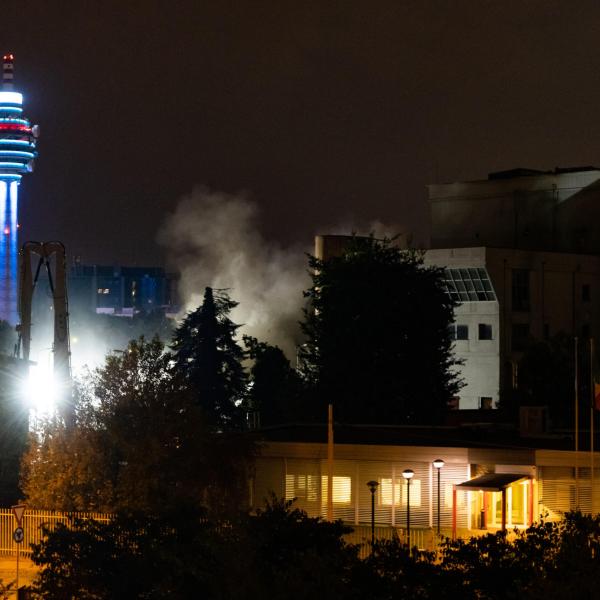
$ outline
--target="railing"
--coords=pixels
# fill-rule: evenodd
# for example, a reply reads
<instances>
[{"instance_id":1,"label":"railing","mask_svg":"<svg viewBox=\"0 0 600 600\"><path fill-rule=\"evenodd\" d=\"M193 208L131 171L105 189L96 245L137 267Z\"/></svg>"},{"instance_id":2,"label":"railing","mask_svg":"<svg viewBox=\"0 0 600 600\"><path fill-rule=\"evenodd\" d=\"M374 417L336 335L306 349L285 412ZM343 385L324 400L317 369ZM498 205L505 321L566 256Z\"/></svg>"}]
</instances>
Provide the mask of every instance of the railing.
<instances>
[{"instance_id":1,"label":"railing","mask_svg":"<svg viewBox=\"0 0 600 600\"><path fill-rule=\"evenodd\" d=\"M112 516L104 513L82 512L64 512L26 509L21 523L24 533L23 543L18 544L14 542L13 533L17 526L17 521L10 509L0 509L0 554L16 554L17 550L22 554L30 555L32 551L31 544L39 544L42 539L42 524L51 531L55 531L57 523L62 523L68 526L76 519L92 519L103 522L108 522Z\"/></svg>"},{"instance_id":2,"label":"railing","mask_svg":"<svg viewBox=\"0 0 600 600\"><path fill-rule=\"evenodd\" d=\"M436 550L441 541L447 537L452 538L452 529L448 528L443 528L438 536L436 529L424 527L411 527L410 534L410 547L431 551ZM372 533L370 525L364 524L359 525L351 525L353 532L344 536L345 541L349 543L361 545L359 555L362 558L367 557L370 552L370 545ZM384 525L379 526L375 525L375 540L391 540L396 534L401 544L406 544L407 529L403 528ZM456 533L459 538L467 538L485 534L489 531L459 529Z\"/></svg>"},{"instance_id":3,"label":"railing","mask_svg":"<svg viewBox=\"0 0 600 600\"><path fill-rule=\"evenodd\" d=\"M352 533L343 536L348 543L361 544L360 555L362 559L370 553L370 545L372 534L371 525L354 525ZM410 533L410 546L422 549L433 549L436 543L436 536L434 531L428 528L411 528ZM399 528L388 526L376 526L374 532L376 540L392 540L395 534L403 545L407 543L407 530L403 528Z\"/></svg>"},{"instance_id":4,"label":"railing","mask_svg":"<svg viewBox=\"0 0 600 600\"><path fill-rule=\"evenodd\" d=\"M13 533L17 526L16 520L11 510L6 508L0 508L0 554L16 554L18 549L23 556L32 554L31 544L39 544L42 540L42 524L50 531L55 531L58 522L70 526L74 519L92 519L106 523L112 518L111 514L90 512L66 512L42 510L26 510L21 523L24 533L23 543L18 544L14 542ZM414 527L410 531L410 547L415 547L422 550L435 550L443 537L452 537L452 529L442 529L440 537L435 529ZM360 552L361 558L365 558L370 552L371 526L367 524L352 525L353 531L345 536L346 542L361 545ZM375 540L391 540L395 534L401 542L405 545L407 532L405 528L393 527L386 525L375 525ZM457 530L458 537L468 537L480 535L488 532L473 530Z\"/></svg>"}]
</instances>

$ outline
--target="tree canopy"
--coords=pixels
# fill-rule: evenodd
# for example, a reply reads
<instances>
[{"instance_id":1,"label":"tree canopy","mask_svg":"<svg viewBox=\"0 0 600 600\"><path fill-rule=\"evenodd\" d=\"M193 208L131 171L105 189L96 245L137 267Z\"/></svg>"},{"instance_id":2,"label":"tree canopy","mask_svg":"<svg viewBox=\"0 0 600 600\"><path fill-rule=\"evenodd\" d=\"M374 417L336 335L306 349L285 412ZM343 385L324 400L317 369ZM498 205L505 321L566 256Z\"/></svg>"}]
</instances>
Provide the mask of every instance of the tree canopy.
<instances>
[{"instance_id":1,"label":"tree canopy","mask_svg":"<svg viewBox=\"0 0 600 600\"><path fill-rule=\"evenodd\" d=\"M109 355L104 366L88 376L77 390L76 423L69 427L56 418L45 424L41 432L32 436L30 447L23 461L23 489L31 506L64 510L143 511L159 513L174 506L204 506L215 511L236 510L243 505L246 495L247 470L253 458L253 445L249 440L236 433L216 433L161 342L157 338L147 342L143 339L131 342L125 352Z\"/></svg>"},{"instance_id":2,"label":"tree canopy","mask_svg":"<svg viewBox=\"0 0 600 600\"><path fill-rule=\"evenodd\" d=\"M451 351L452 342L449 327L453 320L454 303L443 287L441 269L423 266L422 255L415 251L404 251L395 246L392 240L354 237L343 254L321 260L310 256L313 284L305 294L310 301L302 324L307 340L301 351L304 369L316 392L318 415L323 415L326 403L333 402L337 419L364 423L412 423L440 421L450 399L461 386L451 367L456 363Z\"/></svg>"},{"instance_id":3,"label":"tree canopy","mask_svg":"<svg viewBox=\"0 0 600 600\"><path fill-rule=\"evenodd\" d=\"M263 509L224 523L207 518L191 510L180 510L158 516L120 515L105 524L83 519L68 527L60 525L53 531L47 529L41 544L34 546L33 560L42 570L34 588L42 597L92 599L131 598L186 598L199 597L217 600L242 600L267 597L276 600L303 600L322 596L325 589L329 597L342 600L405 598L411 600L517 600L550 600L568 598L595 598L600 581L600 518L569 512L561 523L540 522L523 531L489 533L467 539L442 540L436 552L408 548L396 537L367 544L367 558L360 560L358 547L343 540L349 529L341 523L312 518L285 502L274 499Z\"/></svg>"},{"instance_id":4,"label":"tree canopy","mask_svg":"<svg viewBox=\"0 0 600 600\"><path fill-rule=\"evenodd\" d=\"M291 366L290 362L280 348L244 335L244 343L247 349L249 359L253 361L250 371L250 381L246 399L246 403L249 410L258 412L261 426L266 426L284 423L302 419L302 413L305 388L303 380L298 372Z\"/></svg>"},{"instance_id":5,"label":"tree canopy","mask_svg":"<svg viewBox=\"0 0 600 600\"><path fill-rule=\"evenodd\" d=\"M242 414L239 406L243 402L247 379L242 363L245 353L235 339L235 334L239 326L232 322L229 316L230 311L238 305L223 290L217 291L206 287L202 305L188 314L175 332L172 344L175 367L185 380L210 423L220 430L239 429L242 423Z\"/></svg>"}]
</instances>

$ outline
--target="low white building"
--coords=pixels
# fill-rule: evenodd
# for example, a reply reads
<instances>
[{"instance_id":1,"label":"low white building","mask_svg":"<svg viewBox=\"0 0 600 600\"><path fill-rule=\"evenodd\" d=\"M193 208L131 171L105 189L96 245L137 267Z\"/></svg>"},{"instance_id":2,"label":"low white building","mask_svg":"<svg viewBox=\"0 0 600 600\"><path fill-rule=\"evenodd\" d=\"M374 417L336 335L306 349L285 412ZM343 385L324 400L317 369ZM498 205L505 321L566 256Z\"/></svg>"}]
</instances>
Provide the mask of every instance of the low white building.
<instances>
[{"instance_id":1,"label":"low white building","mask_svg":"<svg viewBox=\"0 0 600 600\"><path fill-rule=\"evenodd\" d=\"M500 313L498 300L485 263L485 252L483 248L466 248L468 249L428 250L425 256L425 265L444 268L446 276L445 280L448 293L460 303L455 310L455 322L452 327L455 355L463 363L456 368L465 386L458 393L455 408L464 409L489 409L497 407L499 399L500 377Z\"/></svg>"}]
</instances>

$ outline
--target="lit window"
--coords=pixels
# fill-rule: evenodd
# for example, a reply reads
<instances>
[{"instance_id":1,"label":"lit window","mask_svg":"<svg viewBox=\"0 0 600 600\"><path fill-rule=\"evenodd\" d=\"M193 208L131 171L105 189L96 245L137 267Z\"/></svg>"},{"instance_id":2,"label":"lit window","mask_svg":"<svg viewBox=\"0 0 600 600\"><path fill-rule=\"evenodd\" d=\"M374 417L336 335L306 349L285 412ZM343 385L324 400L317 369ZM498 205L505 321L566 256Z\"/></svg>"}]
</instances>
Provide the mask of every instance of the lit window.
<instances>
[{"instance_id":1,"label":"lit window","mask_svg":"<svg viewBox=\"0 0 600 600\"><path fill-rule=\"evenodd\" d=\"M103 293L106 295L110 293L110 289L106 288L105 287Z\"/></svg>"},{"instance_id":2,"label":"lit window","mask_svg":"<svg viewBox=\"0 0 600 600\"><path fill-rule=\"evenodd\" d=\"M393 505L391 504L400 505L400 484L398 481L393 487L391 478L382 478L380 481L379 491L380 495L380 504L383 505ZM411 499L411 506L412 504L412 497Z\"/></svg>"},{"instance_id":3,"label":"lit window","mask_svg":"<svg viewBox=\"0 0 600 600\"><path fill-rule=\"evenodd\" d=\"M302 475L286 474L286 485L285 496L286 500L291 500L296 498L301 500L316 501L318 496L317 490L318 478L314 475Z\"/></svg>"},{"instance_id":4,"label":"lit window","mask_svg":"<svg viewBox=\"0 0 600 600\"><path fill-rule=\"evenodd\" d=\"M103 288L98 288L97 292L98 294L102 294L103 292Z\"/></svg>"},{"instance_id":5,"label":"lit window","mask_svg":"<svg viewBox=\"0 0 600 600\"><path fill-rule=\"evenodd\" d=\"M485 410L489 410L493 408L493 398L491 397L480 397L479 402L479 408Z\"/></svg>"},{"instance_id":6,"label":"lit window","mask_svg":"<svg viewBox=\"0 0 600 600\"><path fill-rule=\"evenodd\" d=\"M421 481L417 479L411 479L410 488L410 507L417 506L415 507L421 506ZM408 486L404 481L402 486L401 484L402 505L406 506L407 502Z\"/></svg>"},{"instance_id":7,"label":"lit window","mask_svg":"<svg viewBox=\"0 0 600 600\"><path fill-rule=\"evenodd\" d=\"M337 476L333 476L333 489L332 491L333 503L342 504L351 504L351 491L352 485L351 477ZM327 504L328 488L328 476L322 476L322 499L323 503Z\"/></svg>"},{"instance_id":8,"label":"lit window","mask_svg":"<svg viewBox=\"0 0 600 600\"><path fill-rule=\"evenodd\" d=\"M452 509L453 503L453 483L447 483L443 485L443 500L445 508ZM465 502L465 498L466 494L463 492L457 490L456 499L456 503L457 507L464 506ZM412 504L412 497L411 499L411 506Z\"/></svg>"},{"instance_id":9,"label":"lit window","mask_svg":"<svg viewBox=\"0 0 600 600\"><path fill-rule=\"evenodd\" d=\"M392 478L381 478L379 487L380 499L380 505L390 505L395 504L397 507L401 502L404 506L407 502L407 483L403 480L396 480L395 485L392 484ZM410 486L410 506L421 506L421 480L412 479Z\"/></svg>"}]
</instances>

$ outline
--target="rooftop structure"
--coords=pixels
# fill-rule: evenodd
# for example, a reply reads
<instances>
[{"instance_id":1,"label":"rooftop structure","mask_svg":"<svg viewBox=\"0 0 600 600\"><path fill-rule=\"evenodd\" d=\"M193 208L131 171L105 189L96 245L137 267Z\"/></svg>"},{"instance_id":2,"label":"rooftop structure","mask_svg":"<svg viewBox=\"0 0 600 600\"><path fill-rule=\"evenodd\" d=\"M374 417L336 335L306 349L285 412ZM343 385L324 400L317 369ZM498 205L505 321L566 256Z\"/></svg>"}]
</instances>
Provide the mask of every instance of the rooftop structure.
<instances>
[{"instance_id":1,"label":"rooftop structure","mask_svg":"<svg viewBox=\"0 0 600 600\"><path fill-rule=\"evenodd\" d=\"M557 168L551 171L539 171L521 168L489 174L485 180L428 185L432 221L431 248L448 248L480 246L590 254L600 254L600 231L594 225L600 215L600 168L587 166L571 168Z\"/></svg>"}]
</instances>

